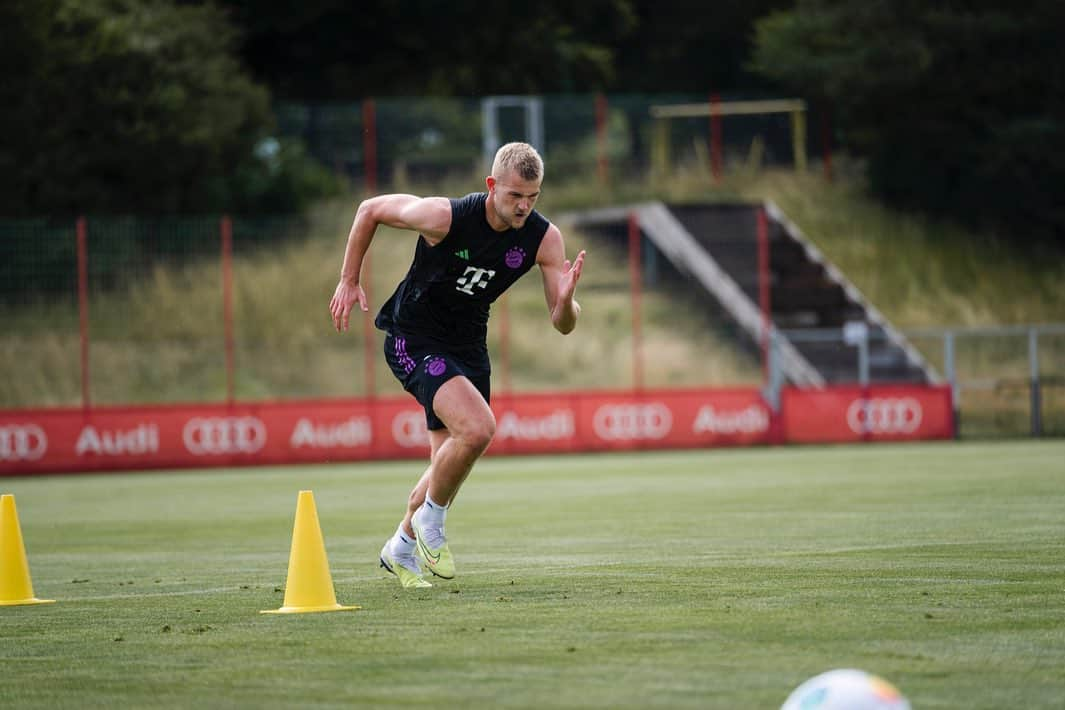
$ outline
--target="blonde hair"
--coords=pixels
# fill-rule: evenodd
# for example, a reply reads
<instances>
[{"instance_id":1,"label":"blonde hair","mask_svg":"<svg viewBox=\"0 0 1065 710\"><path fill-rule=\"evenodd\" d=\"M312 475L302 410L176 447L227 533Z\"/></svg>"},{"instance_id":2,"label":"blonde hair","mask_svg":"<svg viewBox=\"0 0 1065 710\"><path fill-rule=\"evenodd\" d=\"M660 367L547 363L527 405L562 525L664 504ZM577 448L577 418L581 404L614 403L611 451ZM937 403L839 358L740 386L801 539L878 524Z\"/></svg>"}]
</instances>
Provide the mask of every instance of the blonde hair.
<instances>
[{"instance_id":1,"label":"blonde hair","mask_svg":"<svg viewBox=\"0 0 1065 710\"><path fill-rule=\"evenodd\" d=\"M514 171L522 180L542 180L544 173L544 165L541 157L534 147L524 142L510 142L499 148L495 156L492 168L492 175L498 179L504 176L507 171Z\"/></svg>"}]
</instances>

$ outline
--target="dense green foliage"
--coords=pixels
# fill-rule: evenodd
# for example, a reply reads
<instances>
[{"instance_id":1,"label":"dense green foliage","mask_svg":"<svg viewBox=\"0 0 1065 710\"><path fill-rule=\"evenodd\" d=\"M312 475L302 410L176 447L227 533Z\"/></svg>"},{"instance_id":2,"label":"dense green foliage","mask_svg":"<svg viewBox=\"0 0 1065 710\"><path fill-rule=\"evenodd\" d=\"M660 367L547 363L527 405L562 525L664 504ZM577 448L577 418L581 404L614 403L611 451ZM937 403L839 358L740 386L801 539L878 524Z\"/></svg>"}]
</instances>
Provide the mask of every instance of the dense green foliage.
<instances>
[{"instance_id":1,"label":"dense green foliage","mask_svg":"<svg viewBox=\"0 0 1065 710\"><path fill-rule=\"evenodd\" d=\"M330 179L303 158L298 146L262 142L270 135L272 124L268 92L244 74L233 50L237 35L216 8L179 6L164 0L17 0L1 5L0 105L0 215L72 215L82 211L121 213L165 213L264 209L288 212L333 189Z\"/></svg>"},{"instance_id":2,"label":"dense green foliage","mask_svg":"<svg viewBox=\"0 0 1065 710\"><path fill-rule=\"evenodd\" d=\"M697 4L682 0L597 0L593 3L542 2L531 15L521 3L432 2L378 2L365 7L312 2L295 15L288 9L266 10L247 0L228 0L236 21L248 32L242 53L258 76L282 96L303 99L356 99L369 95L532 93L583 91L733 93L797 92L833 113L837 138L848 153L867 158L872 192L898 206L946 216L1029 243L1054 243L1065 231L1065 215L1056 196L1065 179L1065 73L1055 70L1065 64L1057 29L1065 23L1065 6L1055 0L1030 0L1012 4L983 0L951 4L854 0L766 0L744 3Z\"/></svg>"},{"instance_id":3,"label":"dense green foliage","mask_svg":"<svg viewBox=\"0 0 1065 710\"><path fill-rule=\"evenodd\" d=\"M304 4L265 4L248 0L226 0L238 23L249 32L245 53L258 74L283 97L331 99L396 94L535 93L553 87L564 90L605 83L614 77L614 57L609 48L613 39L633 30L635 19L628 0L590 0L580 3L553 1L536 3L417 0L380 0L370 3L313 2Z\"/></svg>"},{"instance_id":4,"label":"dense green foliage","mask_svg":"<svg viewBox=\"0 0 1065 710\"><path fill-rule=\"evenodd\" d=\"M944 3L849 0L763 0L699 5L685 0L547 0L537 3L416 0L343 3L328 1L278 5L238 0L10 0L0 13L0 216L67 215L79 212L294 211L336 188L332 169L362 170L358 132L346 132L346 144L315 152L330 155L329 171L305 156L299 144L278 141L270 101L356 101L368 97L604 92L681 92L702 96L795 92L832 111L837 138L848 153L868 159L871 190L896 205L946 215L1023 241L1061 244L1065 214L1057 195L1065 181L1065 57L1057 33L1065 23L1065 6L1057 0L1028 0L1008 5L990 0ZM381 128L406 134L398 142L434 140L439 154L467 152L476 124L436 136L439 120L422 127L412 115Z\"/></svg>"},{"instance_id":5,"label":"dense green foliage","mask_svg":"<svg viewBox=\"0 0 1065 710\"><path fill-rule=\"evenodd\" d=\"M659 92L750 89L766 82L746 69L753 21L770 10L787 6L789 0L759 0L699 5L688 0L544 0L533 4L508 0L486 3L473 0L381 0L371 3L310 2L298 5L267 5L249 0L221 0L247 34L242 53L257 76L283 98L349 100L370 96L462 95L585 92L593 90Z\"/></svg>"},{"instance_id":6,"label":"dense green foliage","mask_svg":"<svg viewBox=\"0 0 1065 710\"><path fill-rule=\"evenodd\" d=\"M948 215L1034 241L1054 238L1065 245L1065 215L1059 195L1065 180L1065 73L1059 70L1065 61L1059 34L1065 20L1065 5L1054 0L1034 0L1019 3L975 2L949 6L912 0L908 2L855 2L851 0L800 0L794 10L773 14L757 23L758 40L753 62L759 71L808 96L832 103L846 148L868 158L872 190L897 205Z\"/></svg>"},{"instance_id":7,"label":"dense green foliage","mask_svg":"<svg viewBox=\"0 0 1065 710\"><path fill-rule=\"evenodd\" d=\"M0 608L0 697L16 708L414 708L776 708L801 680L830 668L852 666L879 673L899 686L915 708L1057 708L1065 691L1065 524L1061 442L909 444L482 459L447 519L459 576L427 590L403 590L376 565L378 550L401 516L409 488L424 469L421 461L324 466L7 479L2 490L15 495L36 594L56 604ZM258 613L282 605L297 492L312 489L339 603L361 605L360 611L278 617Z\"/></svg>"}]
</instances>

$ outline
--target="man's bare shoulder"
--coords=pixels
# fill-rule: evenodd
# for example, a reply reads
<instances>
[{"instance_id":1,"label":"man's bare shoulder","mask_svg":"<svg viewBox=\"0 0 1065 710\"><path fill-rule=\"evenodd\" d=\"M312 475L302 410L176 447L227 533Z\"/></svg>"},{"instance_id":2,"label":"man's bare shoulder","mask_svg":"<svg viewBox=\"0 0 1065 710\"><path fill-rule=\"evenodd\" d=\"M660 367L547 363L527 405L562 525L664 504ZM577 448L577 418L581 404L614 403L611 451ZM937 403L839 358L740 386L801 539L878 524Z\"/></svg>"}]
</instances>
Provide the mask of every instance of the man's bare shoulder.
<instances>
[{"instance_id":1,"label":"man's bare shoulder","mask_svg":"<svg viewBox=\"0 0 1065 710\"><path fill-rule=\"evenodd\" d=\"M439 196L425 197L398 193L381 195L366 200L363 204L373 219L379 223L397 228L417 231L431 241L437 241L443 238L450 229L452 215L451 204L448 198Z\"/></svg>"},{"instance_id":2,"label":"man's bare shoulder","mask_svg":"<svg viewBox=\"0 0 1065 710\"><path fill-rule=\"evenodd\" d=\"M542 239L537 254L536 263L542 266L561 266L564 259L565 252L563 239L560 229L554 224L549 222L547 229Z\"/></svg>"},{"instance_id":3,"label":"man's bare shoulder","mask_svg":"<svg viewBox=\"0 0 1065 710\"><path fill-rule=\"evenodd\" d=\"M444 239L450 230L452 222L452 208L450 199L442 196L433 196L422 198L405 210L405 216L409 219L412 227L418 231L429 243L434 244Z\"/></svg>"}]
</instances>

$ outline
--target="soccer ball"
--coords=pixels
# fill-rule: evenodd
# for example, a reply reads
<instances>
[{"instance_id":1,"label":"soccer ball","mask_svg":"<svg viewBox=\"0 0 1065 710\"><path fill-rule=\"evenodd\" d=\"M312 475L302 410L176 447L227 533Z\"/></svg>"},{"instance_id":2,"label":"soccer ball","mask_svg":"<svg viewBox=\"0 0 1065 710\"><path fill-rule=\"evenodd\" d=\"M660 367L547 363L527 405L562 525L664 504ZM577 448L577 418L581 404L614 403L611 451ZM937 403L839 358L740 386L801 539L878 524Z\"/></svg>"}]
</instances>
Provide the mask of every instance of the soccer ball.
<instances>
[{"instance_id":1,"label":"soccer ball","mask_svg":"<svg viewBox=\"0 0 1065 710\"><path fill-rule=\"evenodd\" d=\"M781 710L911 710L910 704L894 686L879 677L860 670L850 669L837 669L820 674L804 682L789 695Z\"/></svg>"}]
</instances>

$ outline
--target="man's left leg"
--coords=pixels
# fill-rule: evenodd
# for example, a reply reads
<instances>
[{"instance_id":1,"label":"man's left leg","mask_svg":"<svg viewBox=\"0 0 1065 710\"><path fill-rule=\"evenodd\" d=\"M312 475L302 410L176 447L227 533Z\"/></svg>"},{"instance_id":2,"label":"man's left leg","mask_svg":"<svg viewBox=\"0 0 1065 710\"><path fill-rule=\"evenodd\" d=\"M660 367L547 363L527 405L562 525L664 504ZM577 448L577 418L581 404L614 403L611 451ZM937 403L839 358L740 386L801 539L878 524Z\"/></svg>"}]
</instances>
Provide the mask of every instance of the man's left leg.
<instances>
[{"instance_id":1,"label":"man's left leg","mask_svg":"<svg viewBox=\"0 0 1065 710\"><path fill-rule=\"evenodd\" d=\"M433 574L446 579L454 578L455 569L444 531L447 510L477 460L488 446L495 432L495 418L483 395L467 377L453 377L440 387L433 400L434 414L445 424L447 433L434 452L430 467L412 494L409 502L412 509L410 523L416 538L418 551Z\"/></svg>"}]
</instances>

